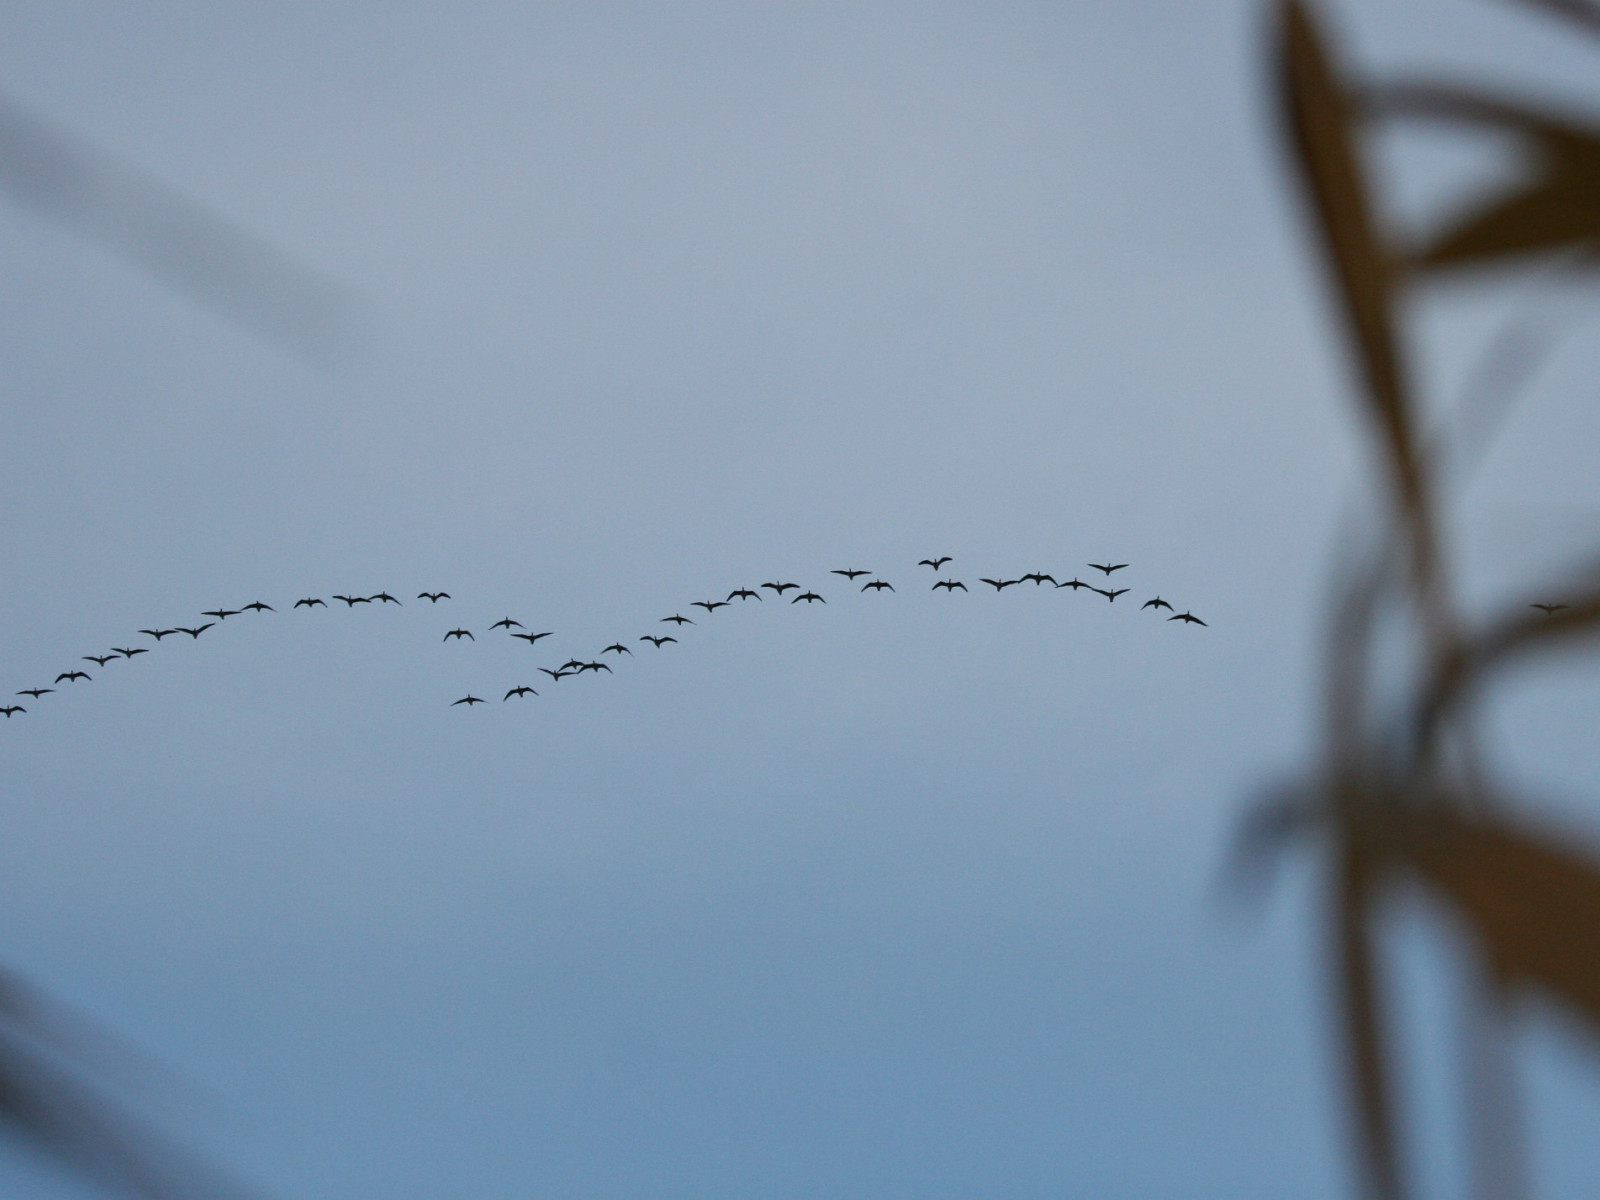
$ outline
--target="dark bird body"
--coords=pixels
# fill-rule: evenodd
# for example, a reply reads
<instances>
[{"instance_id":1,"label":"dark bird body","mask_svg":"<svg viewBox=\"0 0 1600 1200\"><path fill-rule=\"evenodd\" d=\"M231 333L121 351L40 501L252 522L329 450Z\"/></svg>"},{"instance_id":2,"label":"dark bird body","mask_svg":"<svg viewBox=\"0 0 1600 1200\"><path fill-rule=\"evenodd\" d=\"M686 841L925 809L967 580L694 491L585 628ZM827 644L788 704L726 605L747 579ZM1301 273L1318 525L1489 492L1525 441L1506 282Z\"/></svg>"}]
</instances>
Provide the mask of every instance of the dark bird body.
<instances>
[{"instance_id":1,"label":"dark bird body","mask_svg":"<svg viewBox=\"0 0 1600 1200\"><path fill-rule=\"evenodd\" d=\"M875 579L862 586L861 591L869 590L876 590L880 591L886 589L893 591L893 586L886 581L879 579Z\"/></svg>"},{"instance_id":2,"label":"dark bird body","mask_svg":"<svg viewBox=\"0 0 1600 1200\"><path fill-rule=\"evenodd\" d=\"M214 626L215 622L211 622L198 627L178 627L175 631L190 635L194 639L198 639L199 636L208 629Z\"/></svg>"},{"instance_id":3,"label":"dark bird body","mask_svg":"<svg viewBox=\"0 0 1600 1200\"><path fill-rule=\"evenodd\" d=\"M661 619L661 623L666 623L670 622L679 625L696 623L692 620L684 617L678 614L674 614L673 616Z\"/></svg>"},{"instance_id":4,"label":"dark bird body","mask_svg":"<svg viewBox=\"0 0 1600 1200\"><path fill-rule=\"evenodd\" d=\"M447 598L451 598L448 592L425 592L418 594L417 599L427 599L432 603L436 604L440 599Z\"/></svg>"},{"instance_id":5,"label":"dark bird body","mask_svg":"<svg viewBox=\"0 0 1600 1200\"><path fill-rule=\"evenodd\" d=\"M1106 597L1109 602L1114 602L1117 596L1123 594L1130 589L1125 588L1112 590L1097 588L1090 589Z\"/></svg>"},{"instance_id":6,"label":"dark bird body","mask_svg":"<svg viewBox=\"0 0 1600 1200\"><path fill-rule=\"evenodd\" d=\"M1205 627L1207 623L1187 611L1167 618L1170 621L1182 621L1186 623L1197 624Z\"/></svg>"},{"instance_id":7,"label":"dark bird body","mask_svg":"<svg viewBox=\"0 0 1600 1200\"><path fill-rule=\"evenodd\" d=\"M118 654L114 653L106 656L97 656L95 655L83 656L85 661L93 661L99 666L104 666L105 664L118 658Z\"/></svg>"},{"instance_id":8,"label":"dark bird body","mask_svg":"<svg viewBox=\"0 0 1600 1200\"><path fill-rule=\"evenodd\" d=\"M257 601L243 606L244 610L257 612L266 611L276 611L273 607L262 602Z\"/></svg>"},{"instance_id":9,"label":"dark bird body","mask_svg":"<svg viewBox=\"0 0 1600 1200\"><path fill-rule=\"evenodd\" d=\"M951 556L942 556L936 559L927 559L919 560L918 565L928 565L937 572L941 569L943 564L952 561Z\"/></svg>"},{"instance_id":10,"label":"dark bird body","mask_svg":"<svg viewBox=\"0 0 1600 1200\"><path fill-rule=\"evenodd\" d=\"M25 707L18 705L12 705L10 706L0 706L0 711L8 719L15 713L26 713L27 711Z\"/></svg>"},{"instance_id":11,"label":"dark bird body","mask_svg":"<svg viewBox=\"0 0 1600 1200\"><path fill-rule=\"evenodd\" d=\"M537 696L539 693L527 685L520 685L509 690L503 698L503 701L509 700L513 696L521 697L529 694Z\"/></svg>"},{"instance_id":12,"label":"dark bird body","mask_svg":"<svg viewBox=\"0 0 1600 1200\"><path fill-rule=\"evenodd\" d=\"M762 600L758 592L747 588L739 588L734 591L729 593L728 600L730 601L735 598L742 600L746 600L753 597L759 601Z\"/></svg>"},{"instance_id":13,"label":"dark bird body","mask_svg":"<svg viewBox=\"0 0 1600 1200\"><path fill-rule=\"evenodd\" d=\"M553 670L546 668L539 668L540 671L550 676L553 680L557 680L573 673L573 672L563 668Z\"/></svg>"},{"instance_id":14,"label":"dark bird body","mask_svg":"<svg viewBox=\"0 0 1600 1200\"><path fill-rule=\"evenodd\" d=\"M239 615L240 610L230 610L221 609L206 611L201 614L214 617L219 621L225 621L226 618L233 615Z\"/></svg>"},{"instance_id":15,"label":"dark bird body","mask_svg":"<svg viewBox=\"0 0 1600 1200\"><path fill-rule=\"evenodd\" d=\"M32 688L19 691L17 695L27 695L36 699L45 694L51 693L56 689L52 688Z\"/></svg>"},{"instance_id":16,"label":"dark bird body","mask_svg":"<svg viewBox=\"0 0 1600 1200\"><path fill-rule=\"evenodd\" d=\"M298 600L293 606L295 608L320 606L327 607L326 603L322 599L309 597Z\"/></svg>"},{"instance_id":17,"label":"dark bird body","mask_svg":"<svg viewBox=\"0 0 1600 1200\"><path fill-rule=\"evenodd\" d=\"M112 647L112 649L125 658L131 658L139 654L149 653L148 648L130 648Z\"/></svg>"},{"instance_id":18,"label":"dark bird body","mask_svg":"<svg viewBox=\"0 0 1600 1200\"><path fill-rule=\"evenodd\" d=\"M1147 602L1141 606L1141 610L1153 607L1159 609L1165 608L1169 611L1173 611L1171 605L1159 596Z\"/></svg>"},{"instance_id":19,"label":"dark bird body","mask_svg":"<svg viewBox=\"0 0 1600 1200\"><path fill-rule=\"evenodd\" d=\"M58 675L54 681L59 683L63 681L74 682L79 679L89 680L92 681L92 677L84 672L75 670L70 672L66 672Z\"/></svg>"},{"instance_id":20,"label":"dark bird body","mask_svg":"<svg viewBox=\"0 0 1600 1200\"><path fill-rule=\"evenodd\" d=\"M464 638L476 641L475 637L470 631L463 629L455 629L447 632L442 640L447 641L453 638L460 639Z\"/></svg>"},{"instance_id":21,"label":"dark bird body","mask_svg":"<svg viewBox=\"0 0 1600 1200\"><path fill-rule=\"evenodd\" d=\"M370 598L363 596L334 595L333 599L345 602L348 607L352 608L357 604L366 603L370 603Z\"/></svg>"},{"instance_id":22,"label":"dark bird body","mask_svg":"<svg viewBox=\"0 0 1600 1200\"><path fill-rule=\"evenodd\" d=\"M603 670L609 673L614 673L609 665L602 662L596 662L582 663L578 669L578 673L585 671L593 671L597 672Z\"/></svg>"},{"instance_id":23,"label":"dark bird body","mask_svg":"<svg viewBox=\"0 0 1600 1200\"><path fill-rule=\"evenodd\" d=\"M158 642L164 637L168 635L180 632L177 628L160 630L150 629L142 629L137 632L154 637Z\"/></svg>"},{"instance_id":24,"label":"dark bird body","mask_svg":"<svg viewBox=\"0 0 1600 1200\"><path fill-rule=\"evenodd\" d=\"M933 590L938 590L943 589L952 592L957 589L967 591L966 586L961 581L951 580L941 580L933 585Z\"/></svg>"},{"instance_id":25,"label":"dark bird body","mask_svg":"<svg viewBox=\"0 0 1600 1200\"><path fill-rule=\"evenodd\" d=\"M1087 563L1088 566L1100 570L1109 576L1114 572L1124 568L1130 564L1124 563L1111 565L1103 564Z\"/></svg>"},{"instance_id":26,"label":"dark bird body","mask_svg":"<svg viewBox=\"0 0 1600 1200\"><path fill-rule=\"evenodd\" d=\"M539 640L549 636L553 636L553 631L547 631L538 633L510 633L511 637L527 641L532 646Z\"/></svg>"},{"instance_id":27,"label":"dark bird body","mask_svg":"<svg viewBox=\"0 0 1600 1200\"><path fill-rule=\"evenodd\" d=\"M1569 608L1569 605L1562 603L1534 603L1529 606L1544 612L1547 616L1551 616L1556 612Z\"/></svg>"},{"instance_id":28,"label":"dark bird body","mask_svg":"<svg viewBox=\"0 0 1600 1200\"><path fill-rule=\"evenodd\" d=\"M508 617L506 617L501 620L491 625L489 629L504 628L510 629L513 626L519 629L527 628L520 623Z\"/></svg>"},{"instance_id":29,"label":"dark bird body","mask_svg":"<svg viewBox=\"0 0 1600 1200\"><path fill-rule=\"evenodd\" d=\"M677 639L670 636L664 636L658 637L650 635L644 635L638 640L651 642L658 650L664 643L677 643Z\"/></svg>"},{"instance_id":30,"label":"dark bird body","mask_svg":"<svg viewBox=\"0 0 1600 1200\"><path fill-rule=\"evenodd\" d=\"M855 569L837 569L830 572L846 577L853 582L854 578L863 575L871 574L871 570Z\"/></svg>"},{"instance_id":31,"label":"dark bird body","mask_svg":"<svg viewBox=\"0 0 1600 1200\"><path fill-rule=\"evenodd\" d=\"M1047 581L1054 585L1057 583L1051 575L1043 573L1034 572L1025 575L1021 577L1020 581L1032 581L1038 586Z\"/></svg>"},{"instance_id":32,"label":"dark bird body","mask_svg":"<svg viewBox=\"0 0 1600 1200\"><path fill-rule=\"evenodd\" d=\"M808 591L799 595L791 600L791 604L803 601L810 603L819 601L825 603L825 599L818 594Z\"/></svg>"},{"instance_id":33,"label":"dark bird body","mask_svg":"<svg viewBox=\"0 0 1600 1200\"><path fill-rule=\"evenodd\" d=\"M995 588L998 593L1007 587L1012 586L1020 582L1019 580L997 580L989 578L980 578L980 582L988 584Z\"/></svg>"},{"instance_id":34,"label":"dark bird body","mask_svg":"<svg viewBox=\"0 0 1600 1200\"><path fill-rule=\"evenodd\" d=\"M470 706L474 704L486 703L481 699L470 694L452 703L451 706L456 706L464 704Z\"/></svg>"},{"instance_id":35,"label":"dark bird body","mask_svg":"<svg viewBox=\"0 0 1600 1200\"><path fill-rule=\"evenodd\" d=\"M728 606L729 602L725 601L721 602L712 601L704 602L692 602L692 606L696 606L704 608L709 613L713 612L718 608Z\"/></svg>"},{"instance_id":36,"label":"dark bird body","mask_svg":"<svg viewBox=\"0 0 1600 1200\"><path fill-rule=\"evenodd\" d=\"M390 603L403 607L403 603L393 596L384 591L367 598L368 602L377 601L384 603Z\"/></svg>"},{"instance_id":37,"label":"dark bird body","mask_svg":"<svg viewBox=\"0 0 1600 1200\"><path fill-rule=\"evenodd\" d=\"M620 643L615 643L604 648L602 653L611 652L616 652L620 654L634 655L631 649Z\"/></svg>"},{"instance_id":38,"label":"dark bird body","mask_svg":"<svg viewBox=\"0 0 1600 1200\"><path fill-rule=\"evenodd\" d=\"M1066 587L1071 588L1075 591L1079 589L1092 586L1076 578L1057 584L1057 588Z\"/></svg>"},{"instance_id":39,"label":"dark bird body","mask_svg":"<svg viewBox=\"0 0 1600 1200\"><path fill-rule=\"evenodd\" d=\"M765 582L760 586L773 590L781 597L786 590L798 588L798 584L791 582Z\"/></svg>"}]
</instances>

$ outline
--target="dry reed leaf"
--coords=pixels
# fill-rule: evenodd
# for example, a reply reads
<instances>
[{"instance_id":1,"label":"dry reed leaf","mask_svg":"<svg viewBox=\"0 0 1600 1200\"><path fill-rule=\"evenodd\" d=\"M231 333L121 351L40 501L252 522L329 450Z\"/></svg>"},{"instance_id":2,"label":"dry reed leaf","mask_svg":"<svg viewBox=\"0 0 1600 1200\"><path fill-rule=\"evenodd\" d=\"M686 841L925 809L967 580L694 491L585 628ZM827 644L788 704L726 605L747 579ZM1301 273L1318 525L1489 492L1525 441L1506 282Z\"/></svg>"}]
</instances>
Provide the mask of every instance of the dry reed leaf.
<instances>
[{"instance_id":1,"label":"dry reed leaf","mask_svg":"<svg viewBox=\"0 0 1600 1200\"><path fill-rule=\"evenodd\" d=\"M1400 1178L1398 1145L1386 1072L1387 1057L1382 1034L1370 933L1373 874L1369 858L1359 845L1347 839L1340 845L1334 899L1335 955L1334 971L1339 984L1353 1114L1366 1189L1377 1200L1400 1200L1404 1193Z\"/></svg>"},{"instance_id":2,"label":"dry reed leaf","mask_svg":"<svg viewBox=\"0 0 1600 1200\"><path fill-rule=\"evenodd\" d=\"M1397 263L1378 237L1367 198L1368 192L1352 138L1356 126L1352 104L1338 80L1323 39L1306 5L1298 0L1284 0L1280 7L1279 71L1282 101L1295 154L1338 287L1372 407L1385 436L1402 503L1421 546L1429 546L1421 468L1416 452L1393 317Z\"/></svg>"},{"instance_id":3,"label":"dry reed leaf","mask_svg":"<svg viewBox=\"0 0 1600 1200\"><path fill-rule=\"evenodd\" d=\"M1600 128L1586 126L1580 119L1448 86L1413 83L1374 90L1368 108L1378 115L1441 120L1518 134L1530 153L1529 179L1477 205L1413 253L1413 263L1424 270L1489 266L1520 256L1568 249L1589 257L1600 251Z\"/></svg>"},{"instance_id":4,"label":"dry reed leaf","mask_svg":"<svg viewBox=\"0 0 1600 1200\"><path fill-rule=\"evenodd\" d=\"M1547 835L1517 827L1505 814L1469 819L1443 806L1394 814L1393 850L1438 893L1453 903L1482 940L1495 965L1510 981L1535 984L1565 1001L1597 1026L1600 1021L1600 868Z\"/></svg>"},{"instance_id":5,"label":"dry reed leaf","mask_svg":"<svg viewBox=\"0 0 1600 1200\"><path fill-rule=\"evenodd\" d=\"M1578 27L1595 36L1600 36L1600 6L1588 0L1507 0L1507 2L1534 9L1574 22Z\"/></svg>"}]
</instances>

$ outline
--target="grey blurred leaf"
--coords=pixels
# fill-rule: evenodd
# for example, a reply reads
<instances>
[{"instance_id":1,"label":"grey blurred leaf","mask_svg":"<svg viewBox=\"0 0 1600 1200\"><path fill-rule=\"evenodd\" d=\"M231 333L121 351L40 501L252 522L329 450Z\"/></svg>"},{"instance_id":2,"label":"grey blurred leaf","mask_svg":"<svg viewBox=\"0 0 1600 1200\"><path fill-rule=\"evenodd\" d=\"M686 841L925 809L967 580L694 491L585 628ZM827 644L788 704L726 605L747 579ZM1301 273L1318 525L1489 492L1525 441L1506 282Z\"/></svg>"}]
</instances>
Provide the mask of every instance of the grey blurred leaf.
<instances>
[{"instance_id":1,"label":"grey blurred leaf","mask_svg":"<svg viewBox=\"0 0 1600 1200\"><path fill-rule=\"evenodd\" d=\"M239 229L132 168L58 130L14 100L0 94L0 192L121 257L203 307L230 320L300 358L321 366L337 365L359 352L365 318L363 308L347 289L295 263L266 242Z\"/></svg>"}]
</instances>

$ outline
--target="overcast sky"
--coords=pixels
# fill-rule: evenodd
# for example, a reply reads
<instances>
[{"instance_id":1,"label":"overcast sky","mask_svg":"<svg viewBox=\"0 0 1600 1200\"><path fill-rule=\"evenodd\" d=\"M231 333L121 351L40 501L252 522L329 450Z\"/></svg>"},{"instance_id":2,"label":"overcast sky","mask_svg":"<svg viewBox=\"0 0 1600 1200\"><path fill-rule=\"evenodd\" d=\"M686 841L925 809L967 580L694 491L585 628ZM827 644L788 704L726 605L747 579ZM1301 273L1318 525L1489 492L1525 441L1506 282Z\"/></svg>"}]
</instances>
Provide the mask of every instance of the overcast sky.
<instances>
[{"instance_id":1,"label":"overcast sky","mask_svg":"<svg viewBox=\"0 0 1600 1200\"><path fill-rule=\"evenodd\" d=\"M106 4L0 6L0 88L38 114L361 298L371 332L345 367L321 371L29 208L0 202L4 693L89 670L1 726L0 958L175 1069L185 1086L134 1095L174 1137L281 1200L466 1197L1332 1197L1347 1190L1320 981L1314 858L1294 859L1256 921L1231 919L1213 900L1222 853L1248 798L1310 748L1322 597L1339 515L1367 481L1363 441L1266 106L1259 3L1179 0L1021 4ZM1520 595L1600 532L1592 319L1554 356L1453 509L1474 596ZM1600 103L1593 50L1490 3L1366 0L1338 7L1348 52L1377 69L1422 64ZM1496 714L1506 764L1593 825L1595 689L1575 673L1512 693ZM1540 1184L1548 1195L1590 1195L1600 1071L1548 1022L1527 1041ZM1456 1119L1440 1064L1447 958L1422 920L1397 932L1423 1064L1418 1110L1435 1145ZM1430 393L1447 401L1506 300L1475 291L1432 304L1419 326ZM1468 147L1395 143L1393 195L1414 205L1492 163ZM75 1180L16 1152L0 1158L0 1191L34 1200L88 1195ZM1121 599L1024 584L996 595L979 577L1096 575L1087 562L1124 562ZM817 589L827 605L747 600L710 614L689 605L772 579ZM612 673L553 681L536 671L622 640ZM139 636L259 599L278 611L234 617L196 639ZM293 610L297 598L387 589L405 604ZM532 649L488 625L503 616L555 634ZM1158 594L1209 622L1190 627L1138 606ZM896 589L862 593L830 570L866 567ZM153 652L100 669L80 657L139 642ZM933 555L969 592L931 592ZM1435 1154L1429 1177L1448 1195L1455 1169Z\"/></svg>"}]
</instances>

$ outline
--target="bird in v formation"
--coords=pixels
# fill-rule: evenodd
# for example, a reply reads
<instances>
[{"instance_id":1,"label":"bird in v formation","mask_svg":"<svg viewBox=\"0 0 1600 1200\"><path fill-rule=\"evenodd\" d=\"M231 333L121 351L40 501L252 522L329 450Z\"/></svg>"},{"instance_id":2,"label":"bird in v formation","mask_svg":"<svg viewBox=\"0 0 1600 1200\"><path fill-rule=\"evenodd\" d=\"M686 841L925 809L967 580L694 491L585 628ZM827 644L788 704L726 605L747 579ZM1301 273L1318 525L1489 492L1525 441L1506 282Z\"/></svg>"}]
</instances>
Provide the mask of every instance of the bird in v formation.
<instances>
[{"instance_id":1,"label":"bird in v formation","mask_svg":"<svg viewBox=\"0 0 1600 1200\"><path fill-rule=\"evenodd\" d=\"M168 635L184 632L196 641L203 632L241 612L277 612L273 606L258 599L237 609L220 608L202 613L216 620L194 627L146 628L137 631L160 642ZM1048 573L1035 571L1011 579L981 578L998 593L1023 581L1076 590L1087 588L1113 602L1129 588L1097 588L1076 578L1059 581ZM538 668L554 680L586 673L614 673L606 662L571 658L558 669ZM530 633L520 621L507 616L489 626L490 630L505 628L509 634L535 645L543 638L554 636L553 631ZM1170 603L1159 596L1145 602L1141 609L1167 609L1170 621L1206 626L1206 622L1191 612L1176 613ZM697 601L693 604L711 613L735 600L762 599L758 590L742 586L730 592L726 601ZM113 647L108 655L86 655L82 657L102 667L119 657L129 659L149 652L148 647ZM385 591L369 595L334 595L349 608L373 602L400 605L401 601ZM779 596L801 587L795 582L772 580L759 585ZM890 581L875 577L861 586L860 591L896 591ZM794 596L789 603L826 603L824 596L808 589ZM940 578L932 590L967 591L967 586L960 580ZM60 673L53 682L93 681L86 672L76 670ZM920 560L917 565L929 566L937 573L953 558L944 555ZM1126 563L1088 563L1108 577L1130 565ZM645 635L638 639L659 648L679 641L676 637ZM458 628L446 632L443 640L476 640L470 629ZM632 657L634 652L619 640L600 652ZM294 603L294 608L328 607L320 597L304 597ZM1550 616L1568 608L1566 604L1536 603L1531 606ZM871 572L865 569L851 568L830 571L852 581ZM504 699L539 694L525 684L508 690ZM57 690L53 688L30 688L16 693L37 699ZM434 603L451 597L448 592L420 592L417 597ZM681 626L696 623L677 613L660 621ZM485 703L471 694L453 702L451 706ZM20 705L0 712L27 712Z\"/></svg>"}]
</instances>

